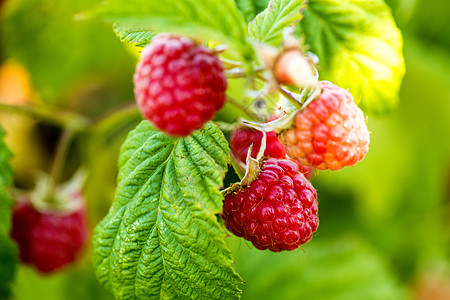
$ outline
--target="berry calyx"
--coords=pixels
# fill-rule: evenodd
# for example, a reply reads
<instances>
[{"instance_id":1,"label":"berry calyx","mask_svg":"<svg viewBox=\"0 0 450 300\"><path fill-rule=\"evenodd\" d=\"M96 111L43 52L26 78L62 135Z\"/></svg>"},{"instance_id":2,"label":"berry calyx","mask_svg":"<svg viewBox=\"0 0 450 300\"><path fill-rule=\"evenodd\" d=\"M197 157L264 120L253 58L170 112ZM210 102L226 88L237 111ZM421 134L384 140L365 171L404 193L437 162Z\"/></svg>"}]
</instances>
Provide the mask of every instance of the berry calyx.
<instances>
[{"instance_id":1,"label":"berry calyx","mask_svg":"<svg viewBox=\"0 0 450 300\"><path fill-rule=\"evenodd\" d=\"M351 94L347 91L327 81L323 81L319 83L322 90L321 96L311 102L295 116L295 120L293 126L281 134L281 140L285 145L287 154L294 159L299 161L302 165L313 166L320 170L338 170L346 166L352 166L363 159L367 153L370 139L368 130L363 113L354 102Z\"/></svg>"},{"instance_id":2,"label":"berry calyx","mask_svg":"<svg viewBox=\"0 0 450 300\"><path fill-rule=\"evenodd\" d=\"M138 105L144 117L152 122L154 126L172 136L187 136L193 131L201 128L205 122L211 120L215 113L223 106L226 97L225 92L227 84L223 66L219 59L207 48L201 45L197 45L191 40L185 37L181 37L164 34L160 34L154 38L150 44L144 48L134 74L135 96Z\"/></svg>"},{"instance_id":3,"label":"berry calyx","mask_svg":"<svg viewBox=\"0 0 450 300\"><path fill-rule=\"evenodd\" d=\"M269 249L274 252L297 249L300 245L309 241L318 227L319 221L317 216L318 210L317 195L315 189L299 170L297 164L288 159L278 159L270 158L263 162L261 170L257 178L248 185L225 196L222 215L226 228L235 235L251 241L254 246L261 250Z\"/></svg>"},{"instance_id":4,"label":"berry calyx","mask_svg":"<svg viewBox=\"0 0 450 300\"><path fill-rule=\"evenodd\" d=\"M20 257L22 262L33 265L42 273L48 273L59 269L75 260L86 240L87 234L87 226L84 206L79 207L77 210L67 214L61 214L54 212L40 212L34 207L28 198L17 203L13 210L11 236L18 244Z\"/></svg>"},{"instance_id":5,"label":"berry calyx","mask_svg":"<svg viewBox=\"0 0 450 300\"><path fill-rule=\"evenodd\" d=\"M255 158L260 149L261 145L261 141L263 136L263 132L244 128L239 128L232 132L230 139L230 146L231 150L237 159L245 165L249 147L253 145L251 153L251 157ZM266 148L264 152L264 156L275 158L285 158L285 151L284 146L278 139L274 131L270 132L266 132Z\"/></svg>"},{"instance_id":6,"label":"berry calyx","mask_svg":"<svg viewBox=\"0 0 450 300\"><path fill-rule=\"evenodd\" d=\"M261 146L261 141L263 136L263 132L245 128L238 128L231 133L230 140L230 147L234 157L242 164L245 166L249 147L253 145L251 153L251 157L256 158ZM264 157L279 158L286 158L285 147L278 139L275 132L271 131L266 133L266 148L264 152ZM303 166L298 161L294 161L298 166L300 171L309 179L314 175L314 168L310 166Z\"/></svg>"}]
</instances>

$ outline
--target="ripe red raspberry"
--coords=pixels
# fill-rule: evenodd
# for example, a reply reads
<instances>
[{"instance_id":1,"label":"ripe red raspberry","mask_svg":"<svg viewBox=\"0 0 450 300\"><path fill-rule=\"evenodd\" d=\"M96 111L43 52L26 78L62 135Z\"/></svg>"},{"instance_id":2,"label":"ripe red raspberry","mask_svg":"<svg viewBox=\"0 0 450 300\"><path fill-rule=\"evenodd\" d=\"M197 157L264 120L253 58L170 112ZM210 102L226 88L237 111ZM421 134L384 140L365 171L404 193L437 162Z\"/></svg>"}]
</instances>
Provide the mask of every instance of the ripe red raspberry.
<instances>
[{"instance_id":1,"label":"ripe red raspberry","mask_svg":"<svg viewBox=\"0 0 450 300\"><path fill-rule=\"evenodd\" d=\"M245 164L249 147L253 144L252 152L251 153L251 157L255 158L260 149L263 133L260 131L242 128L239 128L232 132L230 139L230 147L236 158ZM266 133L266 148L264 152L264 156L275 158L285 158L285 151L284 146L278 139L274 131Z\"/></svg>"},{"instance_id":2,"label":"ripe red raspberry","mask_svg":"<svg viewBox=\"0 0 450 300\"><path fill-rule=\"evenodd\" d=\"M34 265L41 273L48 273L60 268L74 260L85 242L87 235L87 226L85 216L85 208L83 207L69 214L43 213L36 210L32 205L30 201L26 200L17 203L13 211L11 236L18 244L22 262Z\"/></svg>"},{"instance_id":3,"label":"ripe red raspberry","mask_svg":"<svg viewBox=\"0 0 450 300\"><path fill-rule=\"evenodd\" d=\"M213 116L223 105L225 101L225 92L227 84L223 66L219 59L208 49L201 45L197 45L191 40L185 37L178 37L165 34L160 34L152 40L151 44L145 47L142 53L134 75L135 95L137 103L144 117L152 122L154 126L170 135L177 136L187 136L193 131L201 128L205 122L211 120Z\"/></svg>"},{"instance_id":4,"label":"ripe red raspberry","mask_svg":"<svg viewBox=\"0 0 450 300\"><path fill-rule=\"evenodd\" d=\"M249 147L253 144L251 155L251 157L256 158L258 152L261 146L261 140L264 134L260 131L243 128L240 128L232 132L230 139L230 148L237 160L245 164ZM266 148L264 152L264 156L275 158L286 158L285 147L279 140L274 132L266 132ZM304 166L296 161L299 169L308 179L311 178L314 173L314 168L309 166Z\"/></svg>"},{"instance_id":5,"label":"ripe red raspberry","mask_svg":"<svg viewBox=\"0 0 450 300\"><path fill-rule=\"evenodd\" d=\"M317 229L319 222L317 215L318 210L317 195L315 189L299 170L296 164L292 160L270 158L264 162L260 174L250 185L225 197L223 208L222 217L228 230L237 236L242 237L252 242L255 247L262 250L267 249L276 252L284 250L294 250L311 239L313 234Z\"/></svg>"},{"instance_id":6,"label":"ripe red raspberry","mask_svg":"<svg viewBox=\"0 0 450 300\"><path fill-rule=\"evenodd\" d=\"M298 167L300 172L308 179L311 180L315 173L315 168L311 166L307 166L303 165L299 162L297 160L291 159L294 163L296 163ZM287 157L288 156L284 157L287 158Z\"/></svg>"},{"instance_id":7,"label":"ripe red raspberry","mask_svg":"<svg viewBox=\"0 0 450 300\"><path fill-rule=\"evenodd\" d=\"M346 166L352 166L364 158L368 151L369 141L369 132L364 117L363 113L356 105L351 94L347 91L327 81L323 81L319 83L323 93L318 98L313 101L295 117L294 126L287 130L281 135L281 139L285 145L287 154L304 165L313 166L318 169L323 170L327 169L334 170L338 170Z\"/></svg>"}]
</instances>

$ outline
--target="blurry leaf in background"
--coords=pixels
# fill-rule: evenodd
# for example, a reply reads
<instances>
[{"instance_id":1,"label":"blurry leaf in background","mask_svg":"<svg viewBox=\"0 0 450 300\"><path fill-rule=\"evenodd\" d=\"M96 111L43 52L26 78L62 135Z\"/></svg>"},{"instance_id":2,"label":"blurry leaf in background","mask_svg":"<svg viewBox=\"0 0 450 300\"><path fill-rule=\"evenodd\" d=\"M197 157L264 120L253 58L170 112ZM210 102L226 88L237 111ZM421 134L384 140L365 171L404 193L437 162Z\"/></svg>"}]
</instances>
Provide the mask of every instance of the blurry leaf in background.
<instances>
[{"instance_id":1,"label":"blurry leaf in background","mask_svg":"<svg viewBox=\"0 0 450 300\"><path fill-rule=\"evenodd\" d=\"M65 269L50 276L42 276L33 269L27 266L21 266L18 269L14 292L14 300L28 300L32 299L53 300L85 300L89 299L96 300L114 300L112 294L105 290L95 278L95 273L89 256L85 256L87 258L73 266Z\"/></svg>"},{"instance_id":2,"label":"blurry leaf in background","mask_svg":"<svg viewBox=\"0 0 450 300\"><path fill-rule=\"evenodd\" d=\"M256 15L254 1L252 0L235 0L236 5L239 10L244 17L244 19L247 21L245 22L250 22Z\"/></svg>"},{"instance_id":3,"label":"blurry leaf in background","mask_svg":"<svg viewBox=\"0 0 450 300\"><path fill-rule=\"evenodd\" d=\"M432 46L439 45L445 48L450 49L450 20L450 1L446 0L435 0L431 1L425 0L387 0L386 2L389 4L394 12L395 17L402 30L405 29L416 36L422 41Z\"/></svg>"},{"instance_id":4,"label":"blurry leaf in background","mask_svg":"<svg viewBox=\"0 0 450 300\"><path fill-rule=\"evenodd\" d=\"M8 0L3 8L2 33L2 42L5 57L14 58L27 68L31 75L33 85L40 94L43 102L54 105L64 105L74 97L83 97L91 89L114 82L117 87L124 86L123 75L132 76L134 63L112 33L111 26L107 24L82 22L74 20L74 15L93 6L93 1L85 0L65 2L46 0ZM119 102L131 96L130 91L122 92L123 88L108 96L116 95L115 101ZM105 103L100 96L97 100L105 110ZM90 105L97 104L92 100ZM130 86L130 82L124 81Z\"/></svg>"},{"instance_id":5,"label":"blurry leaf in background","mask_svg":"<svg viewBox=\"0 0 450 300\"><path fill-rule=\"evenodd\" d=\"M129 132L137 126L142 119L140 111L133 104L110 113L110 117L97 122L87 133L83 134L77 142L77 147L81 154L84 165L88 171L88 178L85 185L85 193L88 199L88 208L89 218L92 225L98 224L108 211L112 202L117 182L116 180L118 171L117 161L120 148Z\"/></svg>"},{"instance_id":6,"label":"blurry leaf in background","mask_svg":"<svg viewBox=\"0 0 450 300\"><path fill-rule=\"evenodd\" d=\"M316 300L350 300L371 299L396 300L407 299L405 291L400 285L390 271L383 257L367 245L364 240L352 235L344 235L331 239L321 238L320 233L311 242L304 246L304 251L299 250L290 252L274 253L267 251L260 251L235 238L231 241L233 254L236 261L236 268L246 282L243 288L242 299L289 300L305 299Z\"/></svg>"},{"instance_id":7,"label":"blurry leaf in background","mask_svg":"<svg viewBox=\"0 0 450 300\"><path fill-rule=\"evenodd\" d=\"M13 173L9 161L12 156L12 154L7 147L3 140L5 135L3 128L0 126L0 186L0 234L6 235L9 234L11 223L10 216L10 212L13 202L8 193L7 189L12 187L12 177Z\"/></svg>"},{"instance_id":8,"label":"blurry leaf in background","mask_svg":"<svg viewBox=\"0 0 450 300\"><path fill-rule=\"evenodd\" d=\"M423 272L422 267L435 259L449 261L450 245L450 138L450 100L450 88L448 84L450 80L450 56L440 48L431 48L421 44L416 38L406 36L406 58L408 70L400 95L401 99L399 110L386 119L381 120L369 118L368 126L372 130L370 150L365 160L356 166L332 174L322 173L312 182L319 189L322 226L322 233L327 234L325 223L337 231L342 200L335 197L339 189L348 191L354 196L351 205L355 211L353 226L366 234L375 246L387 256L401 278L407 281L412 280ZM333 205L333 210L327 209Z\"/></svg>"},{"instance_id":9,"label":"blurry leaf in background","mask_svg":"<svg viewBox=\"0 0 450 300\"><path fill-rule=\"evenodd\" d=\"M247 22L249 22L253 20L256 16L259 13L266 9L270 0L234 0L238 8L241 12Z\"/></svg>"},{"instance_id":10,"label":"blurry leaf in background","mask_svg":"<svg viewBox=\"0 0 450 300\"><path fill-rule=\"evenodd\" d=\"M17 259L17 249L15 245L11 241L9 238L9 235L0 234L0 300L11 299L13 294L12 290L14 285L14 280L16 275Z\"/></svg>"},{"instance_id":11,"label":"blurry leaf in background","mask_svg":"<svg viewBox=\"0 0 450 300\"><path fill-rule=\"evenodd\" d=\"M37 131L36 122L28 117L0 112L0 124L4 129L6 133L5 142L10 150L14 154L11 160L11 166L13 167L15 178L20 178L20 183L25 185L34 183L34 174L29 170L41 169L45 169L48 162L48 158L43 148L43 144ZM24 66L16 62L7 59L0 67L0 104L19 105L29 105L34 92L31 87L30 76ZM33 155L29 155L32 148Z\"/></svg>"},{"instance_id":12,"label":"blurry leaf in background","mask_svg":"<svg viewBox=\"0 0 450 300\"><path fill-rule=\"evenodd\" d=\"M15 246L9 237L9 233L11 225L11 210L13 202L8 193L8 189L12 187L12 170L10 166L9 161L12 155L10 151L7 148L3 140L4 136L4 131L0 125L0 299L9 299L11 296L11 290L17 262L16 259L16 248Z\"/></svg>"},{"instance_id":13,"label":"blurry leaf in background","mask_svg":"<svg viewBox=\"0 0 450 300\"><path fill-rule=\"evenodd\" d=\"M228 45L227 51L239 56L246 60L250 60L253 56L253 49L247 41L247 26L242 16L237 9L233 0L224 0L220 1L212 0L197 1L193 0L180 1L174 0L168 0L163 3L156 1L130 0L126 2L115 0L108 0L92 13L98 16L114 22L120 26L116 32L119 36L126 36L133 31L133 42L141 45L148 41L148 35L137 33L143 28L148 31L175 33L202 40L210 40L216 43L224 43Z\"/></svg>"},{"instance_id":14,"label":"blurry leaf in background","mask_svg":"<svg viewBox=\"0 0 450 300\"><path fill-rule=\"evenodd\" d=\"M304 13L304 17L299 24L300 33L305 36L306 45L310 47L310 51L319 56L319 71L321 80L328 80L345 89L349 89L356 101L365 112L380 114L390 111L398 106L398 93L404 73L404 63L402 53L402 37L392 17L389 7L381 0L358 1L354 0L310 0Z\"/></svg>"}]
</instances>

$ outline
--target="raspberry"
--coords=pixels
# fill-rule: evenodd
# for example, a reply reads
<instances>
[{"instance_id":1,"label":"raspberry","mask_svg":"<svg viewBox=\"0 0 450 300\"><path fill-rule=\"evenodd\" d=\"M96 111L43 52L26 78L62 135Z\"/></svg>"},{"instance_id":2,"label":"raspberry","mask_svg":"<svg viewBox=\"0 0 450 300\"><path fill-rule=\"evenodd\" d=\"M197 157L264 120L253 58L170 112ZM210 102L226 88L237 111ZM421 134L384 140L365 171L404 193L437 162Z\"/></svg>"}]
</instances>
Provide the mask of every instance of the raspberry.
<instances>
[{"instance_id":1,"label":"raspberry","mask_svg":"<svg viewBox=\"0 0 450 300\"><path fill-rule=\"evenodd\" d=\"M83 207L69 214L64 215L52 213L42 213L36 210L32 205L30 201L26 200L17 203L13 211L11 237L18 243L22 262L34 265L41 273L48 273L60 268L73 261L85 242L87 234L87 226L85 218L85 209Z\"/></svg>"},{"instance_id":2,"label":"raspberry","mask_svg":"<svg viewBox=\"0 0 450 300\"><path fill-rule=\"evenodd\" d=\"M261 140L264 134L260 131L242 128L240 128L232 132L230 139L230 148L236 158L241 162L245 164L249 147L253 144L251 155L251 157L255 158L261 146ZM264 152L264 156L275 158L286 158L285 147L278 139L274 131L270 132L266 132L266 148ZM304 166L296 161L299 169L308 179L311 178L314 173L314 168L309 166Z\"/></svg>"},{"instance_id":3,"label":"raspberry","mask_svg":"<svg viewBox=\"0 0 450 300\"><path fill-rule=\"evenodd\" d=\"M187 136L193 131L201 128L205 122L211 120L213 116L223 105L225 101L225 92L227 84L223 66L219 59L208 49L201 45L197 45L191 40L185 37L178 37L165 34L160 34L152 40L151 44L145 47L142 53L134 75L135 95L137 103L144 117L152 122L154 126L172 136Z\"/></svg>"},{"instance_id":4,"label":"raspberry","mask_svg":"<svg viewBox=\"0 0 450 300\"><path fill-rule=\"evenodd\" d=\"M319 221L317 215L318 210L317 195L315 189L299 170L296 163L291 160L269 158L263 163L261 171L257 178L248 186L225 197L221 216L225 222L227 229L237 236L242 237L252 242L255 247L262 250L268 249L274 252L285 250L294 250L311 239L313 234L317 229Z\"/></svg>"},{"instance_id":5,"label":"raspberry","mask_svg":"<svg viewBox=\"0 0 450 300\"><path fill-rule=\"evenodd\" d=\"M261 146L261 141L264 134L260 131L242 128L240 128L232 132L230 139L230 145L231 149L235 155L235 157L245 164L249 147L253 144L252 152L251 153L251 157L255 158ZM264 152L264 156L275 158L285 158L285 151L284 146L278 139L274 131L266 133L266 148Z\"/></svg>"},{"instance_id":6,"label":"raspberry","mask_svg":"<svg viewBox=\"0 0 450 300\"><path fill-rule=\"evenodd\" d=\"M347 91L327 81L323 81L319 83L323 91L319 98L311 102L307 107L297 114L293 127L287 130L281 135L281 139L285 145L287 154L294 159L299 161L302 165L313 166L318 169L323 170L327 169L334 170L338 170L346 166L352 166L364 158L368 151L369 141L369 132L364 117L363 113L356 105L351 94Z\"/></svg>"},{"instance_id":7,"label":"raspberry","mask_svg":"<svg viewBox=\"0 0 450 300\"><path fill-rule=\"evenodd\" d=\"M307 166L303 165L299 162L297 160L291 159L294 163L296 163L298 167L300 172L308 179L311 180L311 179L315 173L315 168L311 166Z\"/></svg>"},{"instance_id":8,"label":"raspberry","mask_svg":"<svg viewBox=\"0 0 450 300\"><path fill-rule=\"evenodd\" d=\"M290 49L280 54L276 61L274 65L274 70L273 70L275 77L280 83L290 85L296 85L302 88L313 85L317 82L316 72L311 60L304 56L302 52L297 49Z\"/></svg>"}]
</instances>

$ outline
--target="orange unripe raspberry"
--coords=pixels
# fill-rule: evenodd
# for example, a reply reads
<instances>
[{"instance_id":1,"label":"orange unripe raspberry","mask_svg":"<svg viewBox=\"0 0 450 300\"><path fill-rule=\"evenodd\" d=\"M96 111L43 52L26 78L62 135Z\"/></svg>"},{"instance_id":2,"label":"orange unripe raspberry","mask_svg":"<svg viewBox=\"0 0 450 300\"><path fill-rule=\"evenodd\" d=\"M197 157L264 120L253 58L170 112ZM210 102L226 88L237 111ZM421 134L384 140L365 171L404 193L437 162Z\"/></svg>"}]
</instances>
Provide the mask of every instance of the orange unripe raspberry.
<instances>
[{"instance_id":1,"label":"orange unripe raspberry","mask_svg":"<svg viewBox=\"0 0 450 300\"><path fill-rule=\"evenodd\" d=\"M370 139L368 130L363 113L354 102L351 94L347 91L327 81L323 81L319 83L322 90L322 94L296 115L295 121L292 127L281 134L281 139L285 145L287 154L294 159L298 160L301 164L314 167L320 170L338 170L346 166L352 166L363 159L367 153Z\"/></svg>"}]
</instances>

